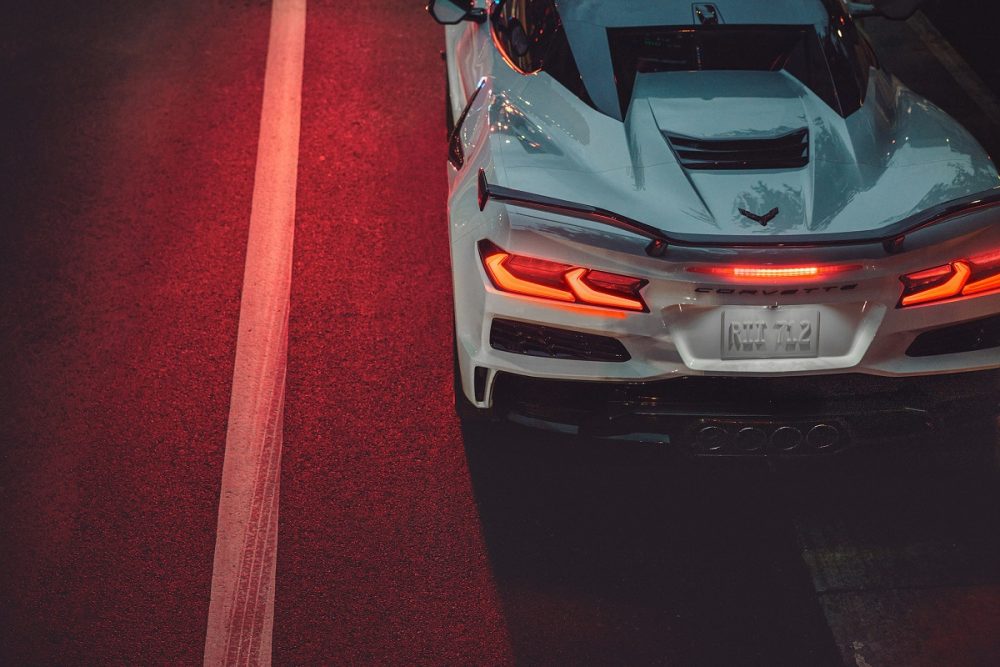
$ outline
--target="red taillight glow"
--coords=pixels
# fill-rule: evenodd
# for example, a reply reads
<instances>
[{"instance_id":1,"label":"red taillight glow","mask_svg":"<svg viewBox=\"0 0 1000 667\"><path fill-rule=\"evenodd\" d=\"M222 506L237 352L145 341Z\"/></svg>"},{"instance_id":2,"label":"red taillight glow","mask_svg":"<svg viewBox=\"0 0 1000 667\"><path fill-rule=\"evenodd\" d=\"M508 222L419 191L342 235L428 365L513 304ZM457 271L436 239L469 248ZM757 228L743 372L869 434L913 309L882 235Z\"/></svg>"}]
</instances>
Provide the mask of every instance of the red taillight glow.
<instances>
[{"instance_id":1,"label":"red taillight glow","mask_svg":"<svg viewBox=\"0 0 1000 667\"><path fill-rule=\"evenodd\" d=\"M940 300L960 295L971 273L969 265L964 262L956 262L948 267L940 267L908 276L904 278L904 282L912 292L902 297L901 304L906 306Z\"/></svg>"},{"instance_id":2,"label":"red taillight glow","mask_svg":"<svg viewBox=\"0 0 1000 667\"><path fill-rule=\"evenodd\" d=\"M600 273L583 268L575 268L565 274L565 278L573 292L581 301L591 304L636 311L645 311L645 305L639 298L621 296L594 289L587 281L589 275ZM606 276L620 277L613 274L601 274Z\"/></svg>"},{"instance_id":3,"label":"red taillight glow","mask_svg":"<svg viewBox=\"0 0 1000 667\"><path fill-rule=\"evenodd\" d=\"M860 265L822 265L800 266L749 266L736 265L732 266L700 266L690 267L688 271L698 273L738 279L766 281L789 279L797 280L822 277L854 270L861 269Z\"/></svg>"},{"instance_id":4,"label":"red taillight glow","mask_svg":"<svg viewBox=\"0 0 1000 667\"><path fill-rule=\"evenodd\" d=\"M480 242L480 252L484 266L491 281L497 289L510 293L563 302L570 302L628 311L647 312L646 307L639 294L639 290L646 284L645 280L508 253L489 242Z\"/></svg>"},{"instance_id":5,"label":"red taillight glow","mask_svg":"<svg viewBox=\"0 0 1000 667\"><path fill-rule=\"evenodd\" d=\"M901 278L904 288L900 303L903 307L934 302L966 296L977 296L1000 291L1000 251L968 259L906 275Z\"/></svg>"},{"instance_id":6,"label":"red taillight glow","mask_svg":"<svg viewBox=\"0 0 1000 667\"><path fill-rule=\"evenodd\" d=\"M973 282L967 284L962 291L962 295L970 295L983 293L995 290L1000 290L1000 272L996 275Z\"/></svg>"},{"instance_id":7,"label":"red taillight glow","mask_svg":"<svg viewBox=\"0 0 1000 667\"><path fill-rule=\"evenodd\" d=\"M969 282L963 289L963 295L980 294L1000 289L1000 250L970 258L969 262L972 268L972 275Z\"/></svg>"},{"instance_id":8,"label":"red taillight glow","mask_svg":"<svg viewBox=\"0 0 1000 667\"><path fill-rule=\"evenodd\" d=\"M563 301L575 301L574 296L571 292L549 286L520 277L506 266L514 256L501 252L484 258L484 262L492 280L498 288L505 291L548 299ZM564 270L571 267L566 266Z\"/></svg>"},{"instance_id":9,"label":"red taillight glow","mask_svg":"<svg viewBox=\"0 0 1000 667\"><path fill-rule=\"evenodd\" d=\"M768 268L758 268L734 267L734 276L739 277L768 278L807 277L816 276L820 274L819 267Z\"/></svg>"}]
</instances>

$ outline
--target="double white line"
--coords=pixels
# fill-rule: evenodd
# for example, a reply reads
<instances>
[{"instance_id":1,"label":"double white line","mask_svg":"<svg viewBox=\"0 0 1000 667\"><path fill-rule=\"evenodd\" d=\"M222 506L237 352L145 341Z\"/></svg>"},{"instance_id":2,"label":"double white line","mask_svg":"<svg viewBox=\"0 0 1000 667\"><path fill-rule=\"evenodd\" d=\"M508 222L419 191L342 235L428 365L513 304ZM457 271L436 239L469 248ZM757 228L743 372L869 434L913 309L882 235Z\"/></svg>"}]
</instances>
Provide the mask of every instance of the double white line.
<instances>
[{"instance_id":1,"label":"double white line","mask_svg":"<svg viewBox=\"0 0 1000 667\"><path fill-rule=\"evenodd\" d=\"M287 337L300 125L306 0L274 0L272 11L258 148L233 381L221 487L208 624L204 656L204 665L270 665L271 659L282 430L287 353Z\"/></svg>"}]
</instances>

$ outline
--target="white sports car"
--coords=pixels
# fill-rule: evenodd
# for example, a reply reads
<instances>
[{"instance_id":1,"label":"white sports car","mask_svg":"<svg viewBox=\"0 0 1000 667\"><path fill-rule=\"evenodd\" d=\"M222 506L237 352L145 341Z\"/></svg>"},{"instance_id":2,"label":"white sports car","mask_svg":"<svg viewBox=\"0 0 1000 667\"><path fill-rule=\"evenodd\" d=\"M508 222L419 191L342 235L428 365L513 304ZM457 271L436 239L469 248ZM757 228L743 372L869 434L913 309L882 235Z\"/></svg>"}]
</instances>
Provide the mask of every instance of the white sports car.
<instances>
[{"instance_id":1,"label":"white sports car","mask_svg":"<svg viewBox=\"0 0 1000 667\"><path fill-rule=\"evenodd\" d=\"M853 443L973 423L996 425L1000 390L1000 178L989 156L961 125L885 71L853 19L864 13L901 18L913 12L898 1L876 7L833 0L720 0L708 4L674 0L487 0L432 0L427 9L446 29L449 148L449 212L456 327L456 400L463 418L487 417L589 436L672 442L700 455L796 456L838 451Z\"/></svg>"}]
</instances>

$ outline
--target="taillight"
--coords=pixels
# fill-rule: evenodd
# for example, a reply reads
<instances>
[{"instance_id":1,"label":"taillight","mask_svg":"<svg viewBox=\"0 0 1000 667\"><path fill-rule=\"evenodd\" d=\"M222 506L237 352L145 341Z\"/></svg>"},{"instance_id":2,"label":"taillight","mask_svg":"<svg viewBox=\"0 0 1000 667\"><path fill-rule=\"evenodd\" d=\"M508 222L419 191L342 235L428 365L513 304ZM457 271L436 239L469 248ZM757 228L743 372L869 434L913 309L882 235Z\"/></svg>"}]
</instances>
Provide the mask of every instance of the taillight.
<instances>
[{"instance_id":1,"label":"taillight","mask_svg":"<svg viewBox=\"0 0 1000 667\"><path fill-rule=\"evenodd\" d=\"M582 268L575 268L565 274L565 278L573 292L584 303L628 310L642 311L646 309L644 304L638 296L638 289L643 282L636 279Z\"/></svg>"},{"instance_id":2,"label":"taillight","mask_svg":"<svg viewBox=\"0 0 1000 667\"><path fill-rule=\"evenodd\" d=\"M574 294L567 289L563 277L572 267L567 265L508 254L503 252L498 252L484 256L484 262L488 272L495 285L502 290L515 293L562 301L575 301Z\"/></svg>"},{"instance_id":3,"label":"taillight","mask_svg":"<svg viewBox=\"0 0 1000 667\"><path fill-rule=\"evenodd\" d=\"M860 269L861 265L807 265L803 266L741 265L730 265L728 266L695 266L687 268L689 272L717 276L727 278L758 281L807 280L813 278L819 278Z\"/></svg>"},{"instance_id":4,"label":"taillight","mask_svg":"<svg viewBox=\"0 0 1000 667\"><path fill-rule=\"evenodd\" d=\"M914 305L959 296L968 279L971 272L968 264L964 262L955 263L903 276L904 292L900 303L904 306Z\"/></svg>"},{"instance_id":5,"label":"taillight","mask_svg":"<svg viewBox=\"0 0 1000 667\"><path fill-rule=\"evenodd\" d=\"M972 272L969 282L963 289L963 295L980 294L1000 289L1000 251L974 257L969 260Z\"/></svg>"},{"instance_id":6,"label":"taillight","mask_svg":"<svg viewBox=\"0 0 1000 667\"><path fill-rule=\"evenodd\" d=\"M904 290L900 303L903 307L939 301L965 296L974 296L1000 291L1000 251L957 261L945 265L902 276Z\"/></svg>"},{"instance_id":7,"label":"taillight","mask_svg":"<svg viewBox=\"0 0 1000 667\"><path fill-rule=\"evenodd\" d=\"M494 286L501 291L552 300L593 305L622 310L649 312L639 293L646 280L508 253L488 241L480 241L479 248L484 266Z\"/></svg>"}]
</instances>

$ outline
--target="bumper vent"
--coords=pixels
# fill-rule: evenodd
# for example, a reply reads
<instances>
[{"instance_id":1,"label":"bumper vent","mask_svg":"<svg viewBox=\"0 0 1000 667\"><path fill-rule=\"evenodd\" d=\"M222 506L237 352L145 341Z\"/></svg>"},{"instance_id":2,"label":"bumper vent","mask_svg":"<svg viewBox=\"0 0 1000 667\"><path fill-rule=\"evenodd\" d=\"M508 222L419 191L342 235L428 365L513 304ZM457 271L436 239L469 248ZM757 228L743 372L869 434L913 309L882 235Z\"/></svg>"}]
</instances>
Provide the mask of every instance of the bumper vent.
<instances>
[{"instance_id":1,"label":"bumper vent","mask_svg":"<svg viewBox=\"0 0 1000 667\"><path fill-rule=\"evenodd\" d=\"M774 138L762 139L720 140L707 140L664 134L684 167L691 170L781 169L803 167L809 163L809 140L808 129L803 129Z\"/></svg>"},{"instance_id":2,"label":"bumper vent","mask_svg":"<svg viewBox=\"0 0 1000 667\"><path fill-rule=\"evenodd\" d=\"M618 362L628 361L631 357L620 341L614 338L503 319L494 319L490 330L490 346L497 350L512 353L538 357L591 361Z\"/></svg>"},{"instance_id":3,"label":"bumper vent","mask_svg":"<svg viewBox=\"0 0 1000 667\"><path fill-rule=\"evenodd\" d=\"M929 331L919 334L907 350L906 355L912 357L923 357L984 350L994 348L1000 348L1000 315Z\"/></svg>"}]
</instances>

